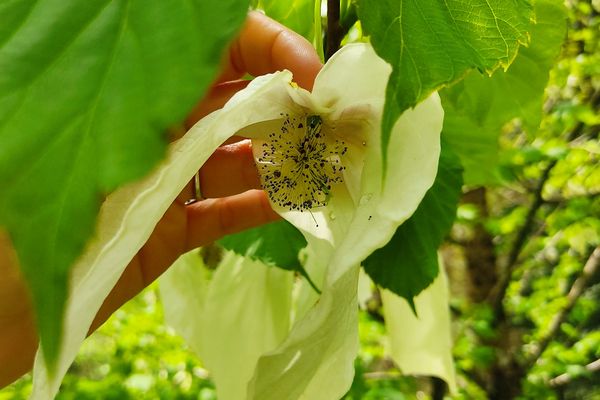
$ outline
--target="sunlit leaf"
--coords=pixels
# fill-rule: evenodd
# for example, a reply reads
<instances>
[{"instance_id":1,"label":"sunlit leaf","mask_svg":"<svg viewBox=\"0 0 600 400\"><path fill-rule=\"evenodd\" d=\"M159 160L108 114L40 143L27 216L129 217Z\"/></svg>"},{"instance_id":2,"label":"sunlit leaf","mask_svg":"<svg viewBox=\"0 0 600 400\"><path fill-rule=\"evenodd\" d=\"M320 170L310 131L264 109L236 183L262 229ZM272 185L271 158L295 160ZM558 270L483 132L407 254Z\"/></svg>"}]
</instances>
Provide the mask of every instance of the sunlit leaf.
<instances>
[{"instance_id":1,"label":"sunlit leaf","mask_svg":"<svg viewBox=\"0 0 600 400\"><path fill-rule=\"evenodd\" d=\"M491 72L500 66L507 67L516 55L519 45L527 43L527 31L531 14L531 6L529 0L510 0L501 2L456 0L441 2L429 1L359 0L359 16L366 34L370 35L372 43L378 55L392 65L393 69L387 87L382 129L382 148L387 149L393 125L400 114L442 86L460 79L469 69L476 68L482 71Z\"/></svg>"},{"instance_id":2,"label":"sunlit leaf","mask_svg":"<svg viewBox=\"0 0 600 400\"><path fill-rule=\"evenodd\" d=\"M295 32L299 33L310 41L313 41L314 31L314 14L315 0L259 0L256 6L265 12L265 14L286 26Z\"/></svg>"},{"instance_id":3,"label":"sunlit leaf","mask_svg":"<svg viewBox=\"0 0 600 400\"><path fill-rule=\"evenodd\" d=\"M466 78L455 85L440 92L446 114L443 133L445 140L451 143L465 166L465 181L469 184L480 184L498 181L497 165L499 158L498 139L502 126L514 118L520 118L526 130L534 134L541 121L544 92L550 71L559 53L566 29L565 12L563 2L559 0L541 0L535 2L536 22L530 27L531 41L529 46L520 48L518 55L507 71L496 71L491 78L472 72Z\"/></svg>"}]
</instances>

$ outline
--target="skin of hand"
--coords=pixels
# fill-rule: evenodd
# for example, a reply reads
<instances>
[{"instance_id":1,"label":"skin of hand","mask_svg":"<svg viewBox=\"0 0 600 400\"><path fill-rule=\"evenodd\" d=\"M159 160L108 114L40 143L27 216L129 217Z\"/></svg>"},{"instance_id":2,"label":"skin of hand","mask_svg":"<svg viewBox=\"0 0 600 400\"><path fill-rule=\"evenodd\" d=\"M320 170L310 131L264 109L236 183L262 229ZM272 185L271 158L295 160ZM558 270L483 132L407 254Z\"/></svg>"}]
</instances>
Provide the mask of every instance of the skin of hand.
<instances>
[{"instance_id":1,"label":"skin of hand","mask_svg":"<svg viewBox=\"0 0 600 400\"><path fill-rule=\"evenodd\" d=\"M235 141L234 138L218 149L199 171L202 193L206 199L186 206L184 202L192 197L193 190L191 184L184 190L166 212L145 244L131 261L98 312L90 330L94 331L116 310L158 277L184 252L210 243L226 235L276 220L278 216L271 209L265 193L259 189L260 183L252 155L251 146L248 140ZM250 12L238 38L232 44L224 59L221 74L207 95L194 109L186 122L187 129L205 115L222 107L231 96L246 86L248 82L238 80L247 73L256 76L287 69L293 72L295 81L301 86L310 90L315 77L322 65L312 45L304 38L258 12ZM19 271L17 258L7 234L0 229L0 388L6 386L31 369L38 344L30 293Z\"/></svg>"}]
</instances>

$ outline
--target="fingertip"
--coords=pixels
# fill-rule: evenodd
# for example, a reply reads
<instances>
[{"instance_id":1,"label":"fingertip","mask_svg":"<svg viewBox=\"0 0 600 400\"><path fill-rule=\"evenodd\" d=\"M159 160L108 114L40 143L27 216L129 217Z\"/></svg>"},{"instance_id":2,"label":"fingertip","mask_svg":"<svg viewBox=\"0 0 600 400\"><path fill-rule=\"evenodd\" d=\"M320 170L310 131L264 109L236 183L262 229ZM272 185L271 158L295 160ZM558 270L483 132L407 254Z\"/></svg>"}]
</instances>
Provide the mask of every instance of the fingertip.
<instances>
[{"instance_id":1,"label":"fingertip","mask_svg":"<svg viewBox=\"0 0 600 400\"><path fill-rule=\"evenodd\" d=\"M237 195L222 198L205 200L186 206L187 216L187 231L186 249L191 249L205 245L219 239L224 236L274 221L280 218L271 208L266 194L260 190L251 190Z\"/></svg>"},{"instance_id":2,"label":"fingertip","mask_svg":"<svg viewBox=\"0 0 600 400\"><path fill-rule=\"evenodd\" d=\"M317 53L310 42L302 36L290 30L276 21L257 11L251 11L248 15L246 22L238 37L230 47L229 52L221 79L239 77L246 73L255 76L267 74L286 69L293 73L295 81L303 88L311 90L316 76L322 65Z\"/></svg>"},{"instance_id":3,"label":"fingertip","mask_svg":"<svg viewBox=\"0 0 600 400\"><path fill-rule=\"evenodd\" d=\"M300 35L292 31L284 30L277 37L273 44L272 53L274 64L279 65L284 69L290 70L293 74L295 82L300 86L310 91L313 86L315 78L322 67L322 64L318 55L310 42Z\"/></svg>"},{"instance_id":4,"label":"fingertip","mask_svg":"<svg viewBox=\"0 0 600 400\"><path fill-rule=\"evenodd\" d=\"M236 80L217 84L210 88L210 90L202 101L197 104L185 120L184 125L186 130L190 129L192 126L202 118L210 113L223 107L232 96L239 91L245 88L249 83L249 81L241 80Z\"/></svg>"},{"instance_id":5,"label":"fingertip","mask_svg":"<svg viewBox=\"0 0 600 400\"><path fill-rule=\"evenodd\" d=\"M224 145L218 148L204 164L200 170L200 185L202 192L204 198L216 198L230 196L241 193L251 189L256 189L260 188L260 181L255 164L250 140L244 140L235 143Z\"/></svg>"}]
</instances>

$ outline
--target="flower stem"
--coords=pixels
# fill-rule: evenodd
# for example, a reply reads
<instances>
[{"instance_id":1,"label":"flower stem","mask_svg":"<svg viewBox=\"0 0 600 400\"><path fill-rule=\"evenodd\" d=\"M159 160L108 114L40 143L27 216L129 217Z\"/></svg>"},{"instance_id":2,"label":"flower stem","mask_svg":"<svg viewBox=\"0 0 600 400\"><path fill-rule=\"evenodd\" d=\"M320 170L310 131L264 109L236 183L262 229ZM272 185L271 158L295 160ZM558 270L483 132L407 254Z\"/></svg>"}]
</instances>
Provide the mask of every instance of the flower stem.
<instances>
[{"instance_id":1,"label":"flower stem","mask_svg":"<svg viewBox=\"0 0 600 400\"><path fill-rule=\"evenodd\" d=\"M313 44L322 62L324 62L324 50L323 48L324 42L322 34L322 25L321 8L321 4L322 0L315 0L314 3L313 17L314 21L314 29Z\"/></svg>"}]
</instances>

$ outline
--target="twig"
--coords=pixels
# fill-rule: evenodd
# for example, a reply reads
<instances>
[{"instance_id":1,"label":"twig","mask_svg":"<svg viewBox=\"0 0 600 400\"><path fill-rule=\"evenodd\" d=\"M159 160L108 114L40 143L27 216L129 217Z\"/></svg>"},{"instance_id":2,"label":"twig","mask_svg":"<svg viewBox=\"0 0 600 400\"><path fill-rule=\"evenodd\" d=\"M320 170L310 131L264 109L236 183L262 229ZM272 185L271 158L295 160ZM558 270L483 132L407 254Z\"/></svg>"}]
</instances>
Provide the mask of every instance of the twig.
<instances>
[{"instance_id":1,"label":"twig","mask_svg":"<svg viewBox=\"0 0 600 400\"><path fill-rule=\"evenodd\" d=\"M549 386L555 388L569 384L574 378L572 375L565 373L551 379L549 382ZM593 373L600 371L600 358L588 364L584 367L588 372Z\"/></svg>"},{"instance_id":2,"label":"twig","mask_svg":"<svg viewBox=\"0 0 600 400\"><path fill-rule=\"evenodd\" d=\"M564 196L557 194L553 195L545 200L545 202L550 204L554 203L558 203L560 204L565 203L569 201L586 197L594 197L600 195L600 190L593 190L583 193L579 193L569 196Z\"/></svg>"},{"instance_id":3,"label":"twig","mask_svg":"<svg viewBox=\"0 0 600 400\"><path fill-rule=\"evenodd\" d=\"M496 323L503 320L505 316L504 314L503 301L513 273L516 267L519 256L523 248L527 241L528 236L533 228L536 213L545 202L542 196L543 188L558 160L552 160L544 170L533 193L534 199L527 215L524 223L517 235L510 252L505 266L502 270L497 286L490 293L489 299L494 311L496 318ZM572 141L581 135L587 124L580 121L576 125L571 131L567 137L567 141ZM590 99L590 105L592 110L600 106L600 90L596 90L592 95Z\"/></svg>"},{"instance_id":4,"label":"twig","mask_svg":"<svg viewBox=\"0 0 600 400\"><path fill-rule=\"evenodd\" d=\"M509 254L507 263L502 272L495 289L491 291L491 303L497 320L502 320L504 317L503 300L507 289L510 283L512 274L517 264L518 258L527 240L529 234L533 228L536 213L544 203L542 195L543 188L557 162L554 159L544 170L533 193L534 199L527 215L524 223L517 235Z\"/></svg>"},{"instance_id":5,"label":"twig","mask_svg":"<svg viewBox=\"0 0 600 400\"><path fill-rule=\"evenodd\" d=\"M375 287L372 293L372 295L368 300L366 304L366 312L376 321L383 323L386 321L382 313L382 304L381 293L379 288Z\"/></svg>"},{"instance_id":6,"label":"twig","mask_svg":"<svg viewBox=\"0 0 600 400\"><path fill-rule=\"evenodd\" d=\"M390 371L376 371L372 372L367 372L363 374L363 378L365 379L372 380L390 380L397 379L402 376L402 374L398 372Z\"/></svg>"},{"instance_id":7,"label":"twig","mask_svg":"<svg viewBox=\"0 0 600 400\"><path fill-rule=\"evenodd\" d=\"M341 42L343 35L340 23L340 0L327 0L327 18L326 47L325 60L329 59L340 47Z\"/></svg>"},{"instance_id":8,"label":"twig","mask_svg":"<svg viewBox=\"0 0 600 400\"><path fill-rule=\"evenodd\" d=\"M586 262L582 271L571 287L567 297L567 305L555 315L550 323L548 331L540 340L534 348L526 365L526 370L529 370L539 358L559 331L560 327L576 303L579 298L583 293L593 275L599 270L600 260L600 245L592 253Z\"/></svg>"},{"instance_id":9,"label":"twig","mask_svg":"<svg viewBox=\"0 0 600 400\"><path fill-rule=\"evenodd\" d=\"M431 396L432 400L443 400L445 396L447 390L447 386L444 380L438 377L431 377L432 388L432 392Z\"/></svg>"}]
</instances>

